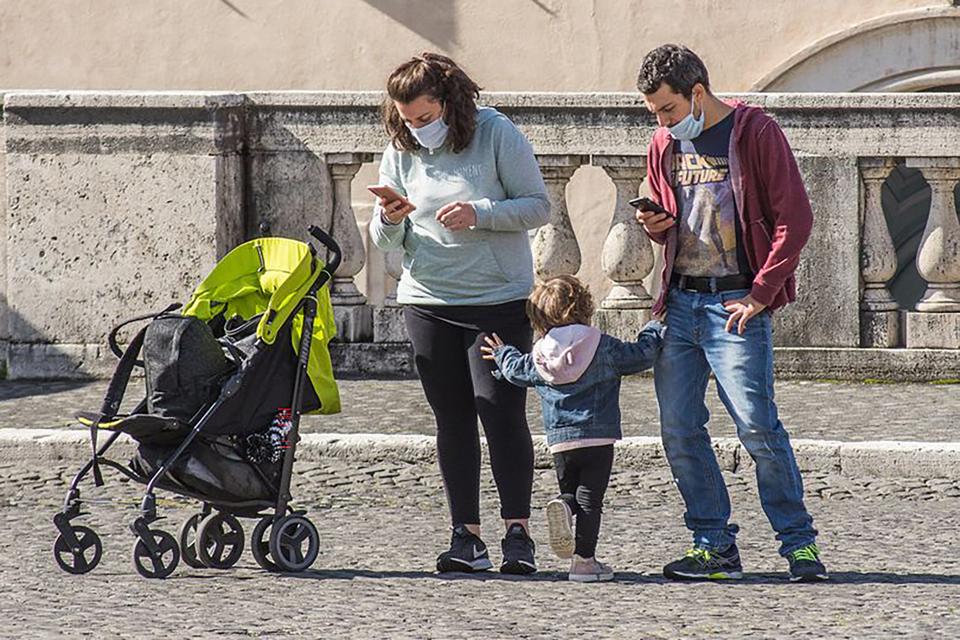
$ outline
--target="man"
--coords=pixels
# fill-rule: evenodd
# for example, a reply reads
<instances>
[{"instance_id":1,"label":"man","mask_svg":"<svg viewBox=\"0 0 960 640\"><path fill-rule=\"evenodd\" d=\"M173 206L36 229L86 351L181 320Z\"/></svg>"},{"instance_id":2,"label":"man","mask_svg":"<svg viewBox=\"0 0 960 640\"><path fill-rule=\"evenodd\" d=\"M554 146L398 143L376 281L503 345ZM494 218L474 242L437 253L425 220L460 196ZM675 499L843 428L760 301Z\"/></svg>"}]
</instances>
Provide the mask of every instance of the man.
<instances>
[{"instance_id":1,"label":"man","mask_svg":"<svg viewBox=\"0 0 960 640\"><path fill-rule=\"evenodd\" d=\"M648 150L648 183L652 198L669 213L637 211L637 218L654 241L665 246L664 283L653 313L668 310L664 348L654 368L664 448L686 507L685 524L693 533L693 548L680 559L664 566L664 576L673 579L737 579L743 574L735 537L739 527L731 522L729 496L705 427L709 416L704 400L710 372L715 374L719 396L737 426L739 438L755 462L761 504L781 544L780 552L788 561L791 581L814 581L828 578L815 543L817 532L803 502L802 482L789 439L778 417L774 399L771 312L796 298L794 272L812 227L812 210L793 155L779 126L758 108L719 99L711 93L707 69L696 54L682 46L664 45L646 54L637 81L648 110L656 115L659 125Z\"/></svg>"}]
</instances>

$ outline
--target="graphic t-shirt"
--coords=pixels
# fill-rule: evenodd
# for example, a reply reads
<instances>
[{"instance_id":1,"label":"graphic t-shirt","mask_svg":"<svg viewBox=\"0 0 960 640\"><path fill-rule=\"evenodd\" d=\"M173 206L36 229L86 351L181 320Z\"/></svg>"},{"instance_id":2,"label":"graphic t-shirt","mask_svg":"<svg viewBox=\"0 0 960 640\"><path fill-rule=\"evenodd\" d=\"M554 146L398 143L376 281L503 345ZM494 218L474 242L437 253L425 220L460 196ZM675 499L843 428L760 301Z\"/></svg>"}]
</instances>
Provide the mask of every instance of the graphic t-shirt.
<instances>
[{"instance_id":1,"label":"graphic t-shirt","mask_svg":"<svg viewBox=\"0 0 960 640\"><path fill-rule=\"evenodd\" d=\"M679 274L702 277L720 277L750 272L742 249L740 224L729 173L729 147L734 121L733 112L691 141L675 141L672 174L681 219L678 231L678 249L674 269Z\"/></svg>"}]
</instances>

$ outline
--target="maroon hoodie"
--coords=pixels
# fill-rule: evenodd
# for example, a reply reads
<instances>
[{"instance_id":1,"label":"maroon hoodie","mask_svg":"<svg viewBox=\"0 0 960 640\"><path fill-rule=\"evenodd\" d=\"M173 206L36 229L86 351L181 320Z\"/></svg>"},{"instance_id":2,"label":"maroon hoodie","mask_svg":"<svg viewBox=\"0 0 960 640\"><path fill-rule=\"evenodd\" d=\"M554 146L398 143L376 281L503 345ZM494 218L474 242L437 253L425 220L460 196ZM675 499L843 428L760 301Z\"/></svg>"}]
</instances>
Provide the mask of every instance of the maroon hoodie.
<instances>
[{"instance_id":1,"label":"maroon hoodie","mask_svg":"<svg viewBox=\"0 0 960 640\"><path fill-rule=\"evenodd\" d=\"M813 222L812 209L793 154L782 131L772 118L759 108L732 100L728 104L735 108L729 155L731 185L741 222L741 239L749 265L755 275L751 292L753 298L773 310L797 299L795 274L801 251L809 237ZM680 214L671 180L674 141L667 128L658 128L648 149L648 185L653 199L670 212ZM659 234L649 234L653 242L666 245L661 293L652 311L657 314L663 308L677 249L677 227L673 226Z\"/></svg>"}]
</instances>

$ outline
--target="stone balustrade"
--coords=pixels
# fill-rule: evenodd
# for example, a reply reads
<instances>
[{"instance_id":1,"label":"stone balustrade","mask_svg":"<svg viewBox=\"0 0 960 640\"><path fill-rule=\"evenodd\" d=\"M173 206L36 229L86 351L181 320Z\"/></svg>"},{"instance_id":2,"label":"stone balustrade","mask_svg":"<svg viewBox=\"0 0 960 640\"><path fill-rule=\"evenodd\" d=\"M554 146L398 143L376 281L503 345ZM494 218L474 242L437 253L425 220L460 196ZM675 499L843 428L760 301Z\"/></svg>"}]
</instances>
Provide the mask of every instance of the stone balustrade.
<instances>
[{"instance_id":1,"label":"stone balustrade","mask_svg":"<svg viewBox=\"0 0 960 640\"><path fill-rule=\"evenodd\" d=\"M367 375L410 374L410 356L395 298L372 307L354 282L366 262L362 228L358 227L349 195L359 169L376 161L387 142L377 117L382 93L294 92L230 94L80 93L5 93L0 156L7 196L0 217L5 233L0 331L10 377L71 377L108 375L115 365L102 345L112 323L183 299L228 249L268 228L272 234L304 239L308 223L328 229L344 248L344 259L332 288L340 337L334 352L342 370ZM735 97L761 106L778 121L794 149L815 211L815 227L797 273L799 300L774 316L780 371L817 377L894 377L913 379L956 377L960 366L960 230L954 198L960 175L960 96L951 94L754 94ZM639 192L646 173L646 146L656 126L636 94L504 94L490 93L481 100L507 114L531 140L554 204L550 222L531 237L538 277L578 272L584 264L597 265L613 285L598 306L597 325L621 337L631 337L647 318L658 283L657 252L635 222L628 201ZM898 266L882 205L883 182L897 164L920 170L930 187L932 205L915 263L929 288L915 309L901 309L887 285ZM584 255L570 219L566 191L573 176L585 165L600 167L616 192L612 210L589 225L608 230L600 255ZM399 254L385 257L389 277L399 277Z\"/></svg>"}]
</instances>

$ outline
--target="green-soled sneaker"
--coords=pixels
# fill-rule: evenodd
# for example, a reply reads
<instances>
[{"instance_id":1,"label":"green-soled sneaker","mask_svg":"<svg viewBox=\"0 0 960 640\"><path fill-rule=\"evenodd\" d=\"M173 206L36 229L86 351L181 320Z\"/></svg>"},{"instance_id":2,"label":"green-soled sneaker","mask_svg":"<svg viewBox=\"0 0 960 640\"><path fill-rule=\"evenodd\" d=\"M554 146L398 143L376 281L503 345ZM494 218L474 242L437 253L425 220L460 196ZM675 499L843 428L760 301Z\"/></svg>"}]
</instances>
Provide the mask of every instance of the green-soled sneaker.
<instances>
[{"instance_id":1,"label":"green-soled sneaker","mask_svg":"<svg viewBox=\"0 0 960 640\"><path fill-rule=\"evenodd\" d=\"M813 582L827 580L829 576L825 567L820 558L820 553L816 544L809 544L790 553L787 557L789 564L789 576L791 582Z\"/></svg>"},{"instance_id":2,"label":"green-soled sneaker","mask_svg":"<svg viewBox=\"0 0 960 640\"><path fill-rule=\"evenodd\" d=\"M684 557L668 564L663 569L663 573L666 578L677 580L733 580L742 578L742 568L738 548L733 544L727 549L721 552L707 550L696 547L686 552Z\"/></svg>"}]
</instances>

